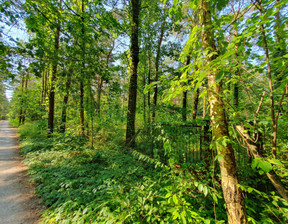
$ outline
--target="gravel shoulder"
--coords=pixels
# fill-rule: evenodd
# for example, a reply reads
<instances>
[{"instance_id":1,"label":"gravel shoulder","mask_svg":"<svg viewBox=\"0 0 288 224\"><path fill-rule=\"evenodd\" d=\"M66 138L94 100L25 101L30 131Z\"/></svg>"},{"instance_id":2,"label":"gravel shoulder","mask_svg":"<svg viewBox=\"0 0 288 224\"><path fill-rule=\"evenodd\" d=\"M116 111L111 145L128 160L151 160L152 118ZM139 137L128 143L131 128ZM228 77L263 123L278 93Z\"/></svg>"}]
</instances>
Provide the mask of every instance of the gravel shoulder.
<instances>
[{"instance_id":1,"label":"gravel shoulder","mask_svg":"<svg viewBox=\"0 0 288 224\"><path fill-rule=\"evenodd\" d=\"M0 123L0 224L34 224L39 223L40 219L39 216L41 209L38 198L34 196L34 187L28 182L28 178L26 173L27 167L24 166L21 160L17 138L16 129L11 127L8 122L2 120Z\"/></svg>"}]
</instances>

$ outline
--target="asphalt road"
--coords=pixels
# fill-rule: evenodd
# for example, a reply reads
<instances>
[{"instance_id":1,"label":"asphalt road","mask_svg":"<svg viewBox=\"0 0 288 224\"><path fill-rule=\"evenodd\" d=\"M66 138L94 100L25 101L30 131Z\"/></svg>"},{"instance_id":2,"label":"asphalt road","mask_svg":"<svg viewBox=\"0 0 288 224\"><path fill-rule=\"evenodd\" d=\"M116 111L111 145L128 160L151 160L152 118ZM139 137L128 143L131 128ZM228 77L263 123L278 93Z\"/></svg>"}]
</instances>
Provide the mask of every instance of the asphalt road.
<instances>
[{"instance_id":1,"label":"asphalt road","mask_svg":"<svg viewBox=\"0 0 288 224\"><path fill-rule=\"evenodd\" d=\"M33 188L27 181L26 171L26 167L22 164L17 141L16 129L11 127L8 122L2 120L0 123L0 224L33 224L38 223L39 216L38 213L38 200L32 195Z\"/></svg>"}]
</instances>

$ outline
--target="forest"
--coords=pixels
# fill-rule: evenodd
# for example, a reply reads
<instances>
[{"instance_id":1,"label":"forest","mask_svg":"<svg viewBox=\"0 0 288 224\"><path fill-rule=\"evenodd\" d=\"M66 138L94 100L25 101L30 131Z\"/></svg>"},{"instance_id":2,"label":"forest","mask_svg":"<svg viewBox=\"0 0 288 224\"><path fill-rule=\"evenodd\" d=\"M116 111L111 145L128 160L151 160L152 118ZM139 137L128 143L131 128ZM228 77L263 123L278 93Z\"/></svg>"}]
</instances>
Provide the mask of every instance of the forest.
<instances>
[{"instance_id":1,"label":"forest","mask_svg":"<svg viewBox=\"0 0 288 224\"><path fill-rule=\"evenodd\" d=\"M21 152L25 163L29 168L30 180L36 187L36 194L40 197L45 208L42 214L42 223L162 223L221 223L238 224L253 223L288 223L288 51L287 47L288 29L288 0L1 0L0 8L0 119L9 119L11 125L18 127ZM13 89L13 94L4 95L7 88Z\"/></svg>"}]
</instances>

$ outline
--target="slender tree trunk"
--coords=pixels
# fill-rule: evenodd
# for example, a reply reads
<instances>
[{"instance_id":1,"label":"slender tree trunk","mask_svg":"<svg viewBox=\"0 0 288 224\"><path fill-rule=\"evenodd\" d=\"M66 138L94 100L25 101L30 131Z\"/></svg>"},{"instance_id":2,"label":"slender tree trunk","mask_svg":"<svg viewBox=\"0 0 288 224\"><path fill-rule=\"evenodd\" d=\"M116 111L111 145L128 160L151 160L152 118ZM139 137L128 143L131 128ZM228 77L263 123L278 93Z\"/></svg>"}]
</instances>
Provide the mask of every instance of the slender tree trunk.
<instances>
[{"instance_id":1,"label":"slender tree trunk","mask_svg":"<svg viewBox=\"0 0 288 224\"><path fill-rule=\"evenodd\" d=\"M96 111L97 117L99 117L100 119L101 105L101 95L102 93L103 81L100 75L97 75L97 88L96 92L97 90L96 103Z\"/></svg>"},{"instance_id":2,"label":"slender tree trunk","mask_svg":"<svg viewBox=\"0 0 288 224\"><path fill-rule=\"evenodd\" d=\"M230 138L228 131L228 128L222 96L222 85L216 81L217 72L211 72L208 76L208 88L210 108L210 115L213 138L216 143L218 155L224 155L224 157L219 161L221 174L221 181L224 197L226 204L228 219L229 224L242 224L247 223L247 217L244 198L242 191L238 186L239 182L237 174L237 169L234 152L231 144L229 140ZM212 22L208 0L201 0L201 24L203 29L201 33L203 48L208 51L207 55L212 52L217 52L213 35L211 28ZM206 59L207 63L211 62L218 56L214 55L211 57ZM226 144L223 144L224 140Z\"/></svg>"},{"instance_id":3,"label":"slender tree trunk","mask_svg":"<svg viewBox=\"0 0 288 224\"><path fill-rule=\"evenodd\" d=\"M67 106L69 97L69 93L71 84L71 77L73 72L71 68L70 73L70 75L69 73L67 77L66 88L66 92L63 100L62 113L61 118L61 122L60 131L63 133L65 133L66 128L67 112Z\"/></svg>"},{"instance_id":4,"label":"slender tree trunk","mask_svg":"<svg viewBox=\"0 0 288 224\"><path fill-rule=\"evenodd\" d=\"M84 113L84 87L83 80L81 80L80 85L80 121L81 135L84 135L85 134L85 130L84 121L85 120Z\"/></svg>"},{"instance_id":5,"label":"slender tree trunk","mask_svg":"<svg viewBox=\"0 0 288 224\"><path fill-rule=\"evenodd\" d=\"M182 121L185 122L187 121L187 95L188 91L186 89L184 92L183 90L182 97Z\"/></svg>"},{"instance_id":6,"label":"slender tree trunk","mask_svg":"<svg viewBox=\"0 0 288 224\"><path fill-rule=\"evenodd\" d=\"M151 122L151 95L150 90L149 88L147 95L148 95L147 99L148 103L147 101L148 107L148 124L152 123ZM148 51L148 85L150 85L151 81L151 52L150 50L151 46Z\"/></svg>"},{"instance_id":7,"label":"slender tree trunk","mask_svg":"<svg viewBox=\"0 0 288 224\"><path fill-rule=\"evenodd\" d=\"M147 125L146 116L146 96L143 92L143 117L144 127L148 126ZM143 80L143 88L145 88L146 82L146 76L144 71ZM147 68L145 65L145 70L146 72L146 68Z\"/></svg>"},{"instance_id":8,"label":"slender tree trunk","mask_svg":"<svg viewBox=\"0 0 288 224\"><path fill-rule=\"evenodd\" d=\"M50 74L50 65L48 65L45 75L44 82L44 98L46 102L46 98L48 94L48 81Z\"/></svg>"},{"instance_id":9,"label":"slender tree trunk","mask_svg":"<svg viewBox=\"0 0 288 224\"><path fill-rule=\"evenodd\" d=\"M206 95L206 93L203 97L203 111L202 118L205 119L206 115L206 100L207 102L206 97L207 99ZM203 91L206 91L206 87L203 87Z\"/></svg>"},{"instance_id":10,"label":"slender tree trunk","mask_svg":"<svg viewBox=\"0 0 288 224\"><path fill-rule=\"evenodd\" d=\"M43 72L42 71L41 84L41 95L40 104L42 107L44 100L44 94L45 88L44 90L45 86L45 68Z\"/></svg>"},{"instance_id":11,"label":"slender tree trunk","mask_svg":"<svg viewBox=\"0 0 288 224\"><path fill-rule=\"evenodd\" d=\"M85 7L84 0L82 0L81 9L82 17L81 15L82 25L81 29L82 37L82 44L81 48L82 54L82 77L80 77L80 127L81 135L84 136L85 134L85 126L84 121L85 123L84 110L84 78L86 73L85 72L85 20L84 16L85 12Z\"/></svg>"},{"instance_id":12,"label":"slender tree trunk","mask_svg":"<svg viewBox=\"0 0 288 224\"><path fill-rule=\"evenodd\" d=\"M26 75L25 82L25 90L26 94L28 90L28 84L30 75L29 77L29 70ZM25 122L26 116L26 112L28 111L24 110L23 111L22 120L22 124L26 123Z\"/></svg>"},{"instance_id":13,"label":"slender tree trunk","mask_svg":"<svg viewBox=\"0 0 288 224\"><path fill-rule=\"evenodd\" d=\"M239 106L239 86L238 82L235 82L233 88L233 103L235 108L238 108ZM236 59L236 66L237 66L235 74L236 77L240 77L240 75L241 75L239 66L240 62L239 60L238 43L235 43L235 49L236 55L235 53ZM231 1L231 6L234 16L234 20L237 21L237 18L238 14L234 9L233 3ZM238 34L237 25L234 25L234 35L236 39L238 36ZM228 84L228 89L230 92L230 87L231 83L230 81ZM230 44L232 39L232 35L230 35L230 37L229 44ZM228 78L231 78L231 74L229 74L230 77Z\"/></svg>"},{"instance_id":14,"label":"slender tree trunk","mask_svg":"<svg viewBox=\"0 0 288 224\"><path fill-rule=\"evenodd\" d=\"M155 72L154 81L158 81L159 75L159 65L161 53L161 45L163 40L165 28L165 22L166 18L164 15L164 19L161 27L161 31L160 36L158 41L156 57L155 62ZM156 84L154 88L153 106L152 117L152 122L154 122L156 117L156 108L157 104L158 90L158 85Z\"/></svg>"},{"instance_id":15,"label":"slender tree trunk","mask_svg":"<svg viewBox=\"0 0 288 224\"><path fill-rule=\"evenodd\" d=\"M233 98L234 107L237 108L239 107L239 85L237 81L234 85ZM239 60L238 43L236 43L235 46L236 53L236 57L237 63L236 61L237 66L236 73L235 72L236 77L240 77L241 75L240 69L239 66L240 62ZM238 33L236 25L235 27L234 30L235 28L234 34L235 32L235 37L238 37Z\"/></svg>"},{"instance_id":16,"label":"slender tree trunk","mask_svg":"<svg viewBox=\"0 0 288 224\"><path fill-rule=\"evenodd\" d=\"M235 127L241 136L242 136L246 143L250 152L251 152L254 158L262 158L263 160L263 157L261 153L261 143L260 145L257 141L255 144L255 139L252 139L247 130L242 126L239 125ZM274 186L278 193L288 202L288 192L284 186L283 185L280 178L279 177L275 172L274 170L269 171L271 172L266 173L267 176L271 182Z\"/></svg>"},{"instance_id":17,"label":"slender tree trunk","mask_svg":"<svg viewBox=\"0 0 288 224\"><path fill-rule=\"evenodd\" d=\"M101 118L100 117L101 107L101 97L103 84L103 80L101 76L99 74L95 75L97 76L97 88L96 92L97 90L96 103L96 113L97 117ZM115 46L115 42L113 39L112 43L112 47L109 52L106 59L106 67L108 71L109 65L109 61L111 57L112 52Z\"/></svg>"},{"instance_id":18,"label":"slender tree trunk","mask_svg":"<svg viewBox=\"0 0 288 224\"><path fill-rule=\"evenodd\" d=\"M131 64L130 74L129 89L128 106L127 117L126 140L126 145L133 147L135 146L135 120L136 112L137 90L137 70L139 59L139 45L138 41L139 29L139 18L141 7L141 1L139 0L131 0L132 10L131 14L132 18L131 23L131 46L130 51L132 63Z\"/></svg>"},{"instance_id":19,"label":"slender tree trunk","mask_svg":"<svg viewBox=\"0 0 288 224\"><path fill-rule=\"evenodd\" d=\"M54 120L55 100L55 84L57 71L58 59L59 42L60 36L60 22L58 19L57 24L57 28L55 38L55 43L54 47L55 53L52 67L52 71L51 84L49 95L49 101L48 120L48 138L52 136L54 129ZM62 0L59 0L59 12L61 9Z\"/></svg>"},{"instance_id":20,"label":"slender tree trunk","mask_svg":"<svg viewBox=\"0 0 288 224\"><path fill-rule=\"evenodd\" d=\"M197 116L197 112L199 100L200 91L198 87L194 95L193 105L192 118L193 122L195 120Z\"/></svg>"},{"instance_id":21,"label":"slender tree trunk","mask_svg":"<svg viewBox=\"0 0 288 224\"><path fill-rule=\"evenodd\" d=\"M94 147L94 114L92 109L91 112L91 146ZM93 95L92 88L90 88L90 104L93 109L94 107L94 99Z\"/></svg>"},{"instance_id":22,"label":"slender tree trunk","mask_svg":"<svg viewBox=\"0 0 288 224\"><path fill-rule=\"evenodd\" d=\"M24 101L23 96L24 98L24 88L25 78L25 74L23 73L21 81L21 93L20 104L19 119L19 126L23 124L23 118L24 114L23 109Z\"/></svg>"},{"instance_id":23,"label":"slender tree trunk","mask_svg":"<svg viewBox=\"0 0 288 224\"><path fill-rule=\"evenodd\" d=\"M271 71L271 67L269 53L268 46L266 38L266 34L263 23L260 25L262 37L263 38L265 55L267 66L268 79L270 92L270 107L272 123L272 130L273 134L272 145L272 154L275 159L277 155L277 122L275 114L275 108L273 92L273 84ZM257 6L258 9L260 13L261 16L262 14L262 9L260 3Z\"/></svg>"},{"instance_id":24,"label":"slender tree trunk","mask_svg":"<svg viewBox=\"0 0 288 224\"><path fill-rule=\"evenodd\" d=\"M182 100L182 121L185 122L187 121L187 95L188 91L186 89L184 92L183 90L182 97L183 95ZM191 55L187 56L186 66L188 66L190 63L191 57L189 56Z\"/></svg>"}]
</instances>

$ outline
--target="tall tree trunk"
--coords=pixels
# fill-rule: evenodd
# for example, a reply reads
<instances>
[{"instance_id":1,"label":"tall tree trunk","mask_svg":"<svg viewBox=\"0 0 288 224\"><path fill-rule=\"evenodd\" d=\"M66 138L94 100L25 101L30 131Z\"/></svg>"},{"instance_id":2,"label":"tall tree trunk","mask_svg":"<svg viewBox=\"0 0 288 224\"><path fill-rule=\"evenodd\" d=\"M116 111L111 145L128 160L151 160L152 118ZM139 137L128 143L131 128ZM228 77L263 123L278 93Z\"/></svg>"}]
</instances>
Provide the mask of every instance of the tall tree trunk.
<instances>
[{"instance_id":1,"label":"tall tree trunk","mask_svg":"<svg viewBox=\"0 0 288 224\"><path fill-rule=\"evenodd\" d=\"M80 85L80 121L81 135L84 135L85 133L84 118L85 120L84 113L84 87L83 80L81 80Z\"/></svg>"},{"instance_id":2,"label":"tall tree trunk","mask_svg":"<svg viewBox=\"0 0 288 224\"><path fill-rule=\"evenodd\" d=\"M275 108L273 92L273 84L272 77L270 60L268 46L267 42L265 29L263 24L261 24L260 27L264 45L265 56L267 65L268 80L270 92L270 107L272 123L272 130L273 134L272 143L272 154L275 159L277 155L277 122L275 114ZM262 16L262 9L260 3L259 3L255 6L257 7L259 11L261 16Z\"/></svg>"},{"instance_id":3,"label":"tall tree trunk","mask_svg":"<svg viewBox=\"0 0 288 224\"><path fill-rule=\"evenodd\" d=\"M42 106L45 99L44 98L44 94L45 88L44 90L45 86L45 68L43 72L42 71L41 84L41 92L40 105Z\"/></svg>"},{"instance_id":4,"label":"tall tree trunk","mask_svg":"<svg viewBox=\"0 0 288 224\"><path fill-rule=\"evenodd\" d=\"M54 120L55 100L55 84L57 71L58 59L59 42L60 36L60 22L58 18L57 24L57 28L55 38L55 43L54 47L55 53L52 67L52 71L51 84L49 95L49 101L48 120L48 138L52 136L54 129ZM61 10L62 0L59 0L59 11Z\"/></svg>"},{"instance_id":5,"label":"tall tree trunk","mask_svg":"<svg viewBox=\"0 0 288 224\"><path fill-rule=\"evenodd\" d=\"M198 87L195 93L194 92L193 105L192 118L193 122L195 120L197 116L197 112L199 100L200 91Z\"/></svg>"},{"instance_id":6,"label":"tall tree trunk","mask_svg":"<svg viewBox=\"0 0 288 224\"><path fill-rule=\"evenodd\" d=\"M24 98L24 92L25 78L25 74L23 73L21 81L21 93L20 104L19 119L19 126L23 124L24 122L23 123L24 110L23 112L24 101L23 96Z\"/></svg>"},{"instance_id":7,"label":"tall tree trunk","mask_svg":"<svg viewBox=\"0 0 288 224\"><path fill-rule=\"evenodd\" d=\"M100 75L97 75L97 86L96 93L97 91L96 102L96 111L97 117L100 117L101 103L101 96L102 92L103 80Z\"/></svg>"},{"instance_id":8,"label":"tall tree trunk","mask_svg":"<svg viewBox=\"0 0 288 224\"><path fill-rule=\"evenodd\" d=\"M230 138L228 131L228 128L222 96L223 92L221 83L216 82L217 72L211 72L208 76L208 87L210 110L210 115L213 137L216 144L218 155L224 155L224 157L219 161L221 174L221 181L224 197L226 204L228 219L229 224L242 224L247 223L247 217L244 198L241 190L238 186L239 182L237 174L237 169L234 152L231 144L229 140ZM210 8L208 0L201 0L201 11L200 15L201 19L202 30L201 34L204 51L208 51L207 54L217 52L213 34L211 30L212 24L211 19ZM212 57L206 58L207 63L211 62L217 57L214 53ZM223 144L224 140L226 144Z\"/></svg>"},{"instance_id":9,"label":"tall tree trunk","mask_svg":"<svg viewBox=\"0 0 288 224\"><path fill-rule=\"evenodd\" d=\"M238 108L239 106L239 86L238 82L235 82L233 88L233 103L235 108ZM237 66L235 74L236 77L240 77L241 73L240 72L239 64L240 66L238 47L238 43L235 43L235 47L236 65ZM234 20L237 21L238 14L239 13L235 12L233 3L231 1L231 6L234 16ZM234 35L236 39L238 36L238 34L237 25L234 25ZM229 44L231 43L232 39L232 35L230 35ZM228 89L230 92L230 88L231 82L229 82L228 85L229 88ZM231 74L229 74L230 77L228 78L231 78Z\"/></svg>"},{"instance_id":10,"label":"tall tree trunk","mask_svg":"<svg viewBox=\"0 0 288 224\"><path fill-rule=\"evenodd\" d=\"M148 103L147 101L148 107L148 124L152 123L151 122L151 95L150 90L149 88L147 95L148 95L147 99ZM149 47L148 54L148 85L150 85L151 81L151 53L150 48L152 47Z\"/></svg>"},{"instance_id":11,"label":"tall tree trunk","mask_svg":"<svg viewBox=\"0 0 288 224\"><path fill-rule=\"evenodd\" d=\"M184 92L183 90L182 97L183 95L182 100L182 121L185 122L187 121L187 95L188 91L186 89ZM189 56L191 55L187 56L186 66L188 66L190 63L191 57Z\"/></svg>"},{"instance_id":12,"label":"tall tree trunk","mask_svg":"<svg viewBox=\"0 0 288 224\"><path fill-rule=\"evenodd\" d=\"M27 95L28 88L28 84L30 75L29 74L29 70L26 75L25 82L25 92ZM25 122L26 116L27 111L25 110L23 110L22 120L22 124L26 123Z\"/></svg>"},{"instance_id":13,"label":"tall tree trunk","mask_svg":"<svg viewBox=\"0 0 288 224\"><path fill-rule=\"evenodd\" d=\"M48 81L50 74L50 65L48 65L45 75L44 82L44 98L46 102L46 98L48 94Z\"/></svg>"},{"instance_id":14,"label":"tall tree trunk","mask_svg":"<svg viewBox=\"0 0 288 224\"><path fill-rule=\"evenodd\" d=\"M161 31L160 36L158 41L156 57L155 62L155 72L154 81L158 81L159 75L159 65L161 53L161 45L163 40L165 28L165 24L166 16L164 16L164 19L161 27ZM156 84L154 88L153 106L152 117L152 122L154 122L156 117L156 108L157 104L158 90L158 85Z\"/></svg>"},{"instance_id":15,"label":"tall tree trunk","mask_svg":"<svg viewBox=\"0 0 288 224\"><path fill-rule=\"evenodd\" d=\"M233 98L234 107L237 108L239 107L239 85L237 81L234 85ZM240 62L239 60L238 43L235 44L236 56L236 61L237 59L236 66L237 66L236 73L235 72L236 77L240 77L241 75L240 69L239 66ZM238 37L238 33L236 25L234 29L235 37Z\"/></svg>"},{"instance_id":16,"label":"tall tree trunk","mask_svg":"<svg viewBox=\"0 0 288 224\"><path fill-rule=\"evenodd\" d=\"M206 103L207 99L206 101L207 97L206 95L208 94L204 94L203 99L203 111L202 118L205 119L206 115L206 105L207 101ZM206 91L206 87L203 86L203 91Z\"/></svg>"},{"instance_id":17,"label":"tall tree trunk","mask_svg":"<svg viewBox=\"0 0 288 224\"><path fill-rule=\"evenodd\" d=\"M85 20L84 16L85 12L85 7L84 0L82 0L81 9L82 16L81 14L82 25L81 29L82 37L81 49L82 53L82 75L80 78L80 127L81 135L85 136L85 126L84 121L85 123L84 110L84 86L85 68Z\"/></svg>"},{"instance_id":18,"label":"tall tree trunk","mask_svg":"<svg viewBox=\"0 0 288 224\"><path fill-rule=\"evenodd\" d=\"M66 128L67 112L67 106L69 97L69 93L71 84L71 77L73 72L72 68L70 71L70 75L69 73L67 77L66 88L66 92L63 100L62 113L61 118L61 122L60 131L63 133L65 133Z\"/></svg>"},{"instance_id":19,"label":"tall tree trunk","mask_svg":"<svg viewBox=\"0 0 288 224\"><path fill-rule=\"evenodd\" d=\"M131 62L130 76L129 87L128 108L127 115L126 138L126 145L133 147L135 146L135 120L136 112L137 90L137 70L139 59L139 46L138 42L139 24L139 16L141 8L141 1L139 0L131 0L132 8L131 17L132 15L131 26L131 44L130 51L132 63Z\"/></svg>"},{"instance_id":20,"label":"tall tree trunk","mask_svg":"<svg viewBox=\"0 0 288 224\"><path fill-rule=\"evenodd\" d=\"M100 117L101 107L101 97L103 84L103 80L101 76L99 74L95 75L97 76L97 85L96 89L97 87L96 93L97 91L96 102L96 113L97 117ZM106 58L106 67L108 71L109 65L109 61L111 57L112 52L115 46L115 40L112 40L112 47L109 52Z\"/></svg>"},{"instance_id":21,"label":"tall tree trunk","mask_svg":"<svg viewBox=\"0 0 288 224\"><path fill-rule=\"evenodd\" d=\"M144 127L148 126L147 125L146 116L146 96L144 92L143 93L143 117ZM146 76L144 71L143 80L143 89L145 88L146 82ZM144 70L146 71L146 65Z\"/></svg>"},{"instance_id":22,"label":"tall tree trunk","mask_svg":"<svg viewBox=\"0 0 288 224\"><path fill-rule=\"evenodd\" d=\"M235 127L241 136L242 136L246 143L250 152L251 152L254 158L263 158L261 151L261 144L256 141L250 136L248 131L242 126L239 125ZM275 172L276 171L272 170L266 173L266 174L269 179L274 186L278 193L288 202L288 192L284 186L283 185L280 178L279 177Z\"/></svg>"}]
</instances>

